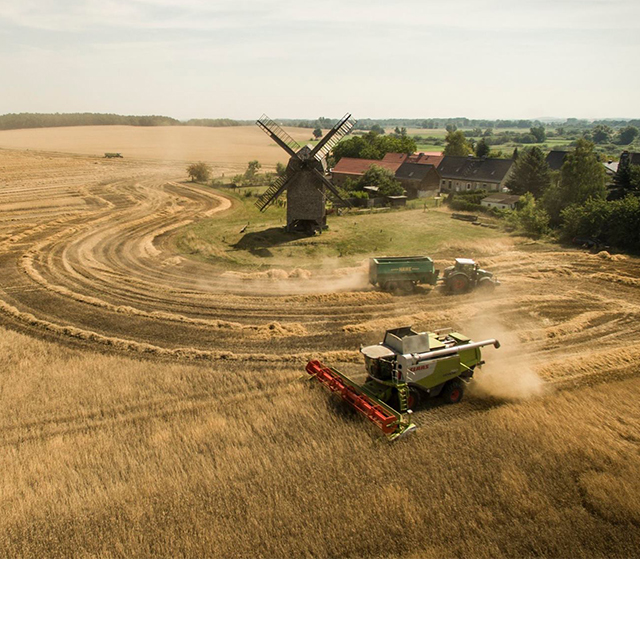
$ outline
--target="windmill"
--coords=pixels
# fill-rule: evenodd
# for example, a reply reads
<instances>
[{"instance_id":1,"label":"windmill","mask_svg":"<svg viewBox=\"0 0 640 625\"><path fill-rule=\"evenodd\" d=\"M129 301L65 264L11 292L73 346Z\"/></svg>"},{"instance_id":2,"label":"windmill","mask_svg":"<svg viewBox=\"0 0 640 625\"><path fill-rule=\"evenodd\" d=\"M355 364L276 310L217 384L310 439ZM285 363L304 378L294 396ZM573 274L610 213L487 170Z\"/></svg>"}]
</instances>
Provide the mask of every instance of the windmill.
<instances>
[{"instance_id":1,"label":"windmill","mask_svg":"<svg viewBox=\"0 0 640 625\"><path fill-rule=\"evenodd\" d=\"M282 128L275 122L264 115L255 123L289 154L290 158L284 175L278 178L256 202L256 206L263 211L287 189L287 232L320 232L326 225L325 186L343 203L337 188L325 177L327 167L325 158L333 147L345 136L349 133L355 124L350 114L346 114L322 139L314 148L308 145L302 147Z\"/></svg>"}]
</instances>

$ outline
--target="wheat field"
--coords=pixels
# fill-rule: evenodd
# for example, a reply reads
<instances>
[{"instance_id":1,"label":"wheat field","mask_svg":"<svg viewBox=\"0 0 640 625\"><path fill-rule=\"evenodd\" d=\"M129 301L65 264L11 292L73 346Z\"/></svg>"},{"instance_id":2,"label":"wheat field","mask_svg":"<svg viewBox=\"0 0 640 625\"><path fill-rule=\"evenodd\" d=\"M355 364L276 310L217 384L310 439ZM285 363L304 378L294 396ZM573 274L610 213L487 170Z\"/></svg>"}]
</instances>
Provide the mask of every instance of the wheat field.
<instances>
[{"instance_id":1,"label":"wheat field","mask_svg":"<svg viewBox=\"0 0 640 625\"><path fill-rule=\"evenodd\" d=\"M10 150L50 151L75 155L103 156L105 152L120 152L126 158L151 160L155 162L174 162L181 165L185 162L203 160L211 165L216 175L245 171L248 161L256 159L266 168L274 168L277 162L286 162L287 154L279 147L257 126L222 127L171 126L161 127L101 126L49 128L10 130L0 131L0 148ZM313 139L311 128L285 127L286 131L302 145Z\"/></svg>"},{"instance_id":2,"label":"wheat field","mask_svg":"<svg viewBox=\"0 0 640 625\"><path fill-rule=\"evenodd\" d=\"M455 255L473 255L504 283L490 296L447 297L434 289L400 297L368 289L360 256L302 272L277 270L229 271L176 250L177 235L190 225L235 211L234 202L211 189L184 184L184 163L140 158L114 162L63 153L0 149L0 443L0 557L638 557L640 553L640 339L640 260L622 255L595 254L498 235L460 248L454 237L430 252L440 268ZM419 428L413 437L391 446L302 375L307 358L319 357L354 375L361 371L359 345L380 340L385 328L407 324L423 330L451 325L478 339L499 337L504 348L485 353L487 363L463 403L452 407L435 401L414 415Z\"/></svg>"}]
</instances>

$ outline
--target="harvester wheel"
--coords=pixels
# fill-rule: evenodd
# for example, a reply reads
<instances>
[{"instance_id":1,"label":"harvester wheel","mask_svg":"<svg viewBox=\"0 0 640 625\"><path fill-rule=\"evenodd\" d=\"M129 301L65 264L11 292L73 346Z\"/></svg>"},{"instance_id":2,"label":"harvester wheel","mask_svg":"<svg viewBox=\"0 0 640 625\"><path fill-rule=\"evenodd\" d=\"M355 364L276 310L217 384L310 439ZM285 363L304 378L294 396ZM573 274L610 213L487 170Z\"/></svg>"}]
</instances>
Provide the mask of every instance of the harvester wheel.
<instances>
[{"instance_id":1,"label":"harvester wheel","mask_svg":"<svg viewBox=\"0 0 640 625\"><path fill-rule=\"evenodd\" d=\"M461 274L456 274L450 277L448 281L448 286L451 293L457 294L466 292L469 288L470 281L468 277L464 274L460 273Z\"/></svg>"},{"instance_id":2,"label":"harvester wheel","mask_svg":"<svg viewBox=\"0 0 640 625\"><path fill-rule=\"evenodd\" d=\"M458 379L454 379L446 383L444 387L442 392L442 396L447 403L454 404L460 402L463 397L464 393L464 386L462 382Z\"/></svg>"},{"instance_id":3,"label":"harvester wheel","mask_svg":"<svg viewBox=\"0 0 640 625\"><path fill-rule=\"evenodd\" d=\"M418 390L414 388L410 388L407 400L407 408L413 411L417 410L419 406L421 398L420 394Z\"/></svg>"}]
</instances>

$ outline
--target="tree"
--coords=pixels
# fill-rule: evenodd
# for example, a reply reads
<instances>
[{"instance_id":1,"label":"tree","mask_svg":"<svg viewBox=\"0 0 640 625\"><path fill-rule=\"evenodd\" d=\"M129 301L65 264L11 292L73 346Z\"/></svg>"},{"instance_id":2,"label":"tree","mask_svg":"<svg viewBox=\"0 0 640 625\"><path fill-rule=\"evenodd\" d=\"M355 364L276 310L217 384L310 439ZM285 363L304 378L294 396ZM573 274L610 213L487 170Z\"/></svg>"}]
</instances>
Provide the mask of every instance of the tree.
<instances>
[{"instance_id":1,"label":"tree","mask_svg":"<svg viewBox=\"0 0 640 625\"><path fill-rule=\"evenodd\" d=\"M560 223L562 210L573 204L581 205L591 198L602 199L606 194L606 174L603 166L594 150L594 144L580 137L576 142L575 150L567 154L561 169L558 188L550 190L543 200L544 205L550 215L552 223L556 225Z\"/></svg>"},{"instance_id":2,"label":"tree","mask_svg":"<svg viewBox=\"0 0 640 625\"><path fill-rule=\"evenodd\" d=\"M285 175L286 171L286 167L283 163L279 162L276 165L276 172L279 177Z\"/></svg>"},{"instance_id":3,"label":"tree","mask_svg":"<svg viewBox=\"0 0 640 625\"><path fill-rule=\"evenodd\" d=\"M196 163L190 164L187 168L187 174L191 177L191 181L206 182L210 178L212 171L210 167L204 162L201 161Z\"/></svg>"},{"instance_id":4,"label":"tree","mask_svg":"<svg viewBox=\"0 0 640 625\"><path fill-rule=\"evenodd\" d=\"M599 144L606 143L610 141L613 132L610 127L605 125L599 124L594 127L592 131L592 138L595 144Z\"/></svg>"},{"instance_id":5,"label":"tree","mask_svg":"<svg viewBox=\"0 0 640 625\"><path fill-rule=\"evenodd\" d=\"M539 206L531 193L527 193L521 198L520 207L513 212L510 219L516 227L520 229L529 236L537 237L541 236L547 232L549 224L549 216L543 207Z\"/></svg>"},{"instance_id":6,"label":"tree","mask_svg":"<svg viewBox=\"0 0 640 625\"><path fill-rule=\"evenodd\" d=\"M505 185L514 193L521 195L527 193L531 193L533 197L537 199L541 198L550 185L551 181L551 173L543 152L539 147L535 146L526 150L515 162L512 172Z\"/></svg>"},{"instance_id":7,"label":"tree","mask_svg":"<svg viewBox=\"0 0 640 625\"><path fill-rule=\"evenodd\" d=\"M463 132L459 130L455 130L447 133L445 143L444 156L468 156L472 151L470 146Z\"/></svg>"},{"instance_id":8,"label":"tree","mask_svg":"<svg viewBox=\"0 0 640 625\"><path fill-rule=\"evenodd\" d=\"M544 142L546 139L546 133L544 127L540 125L535 125L530 128L530 134L535 137L535 142L540 143Z\"/></svg>"},{"instance_id":9,"label":"tree","mask_svg":"<svg viewBox=\"0 0 640 625\"><path fill-rule=\"evenodd\" d=\"M249 162L247 168L245 172L244 177L249 180L254 178L261 167L261 165L258 160L254 160Z\"/></svg>"},{"instance_id":10,"label":"tree","mask_svg":"<svg viewBox=\"0 0 640 625\"><path fill-rule=\"evenodd\" d=\"M490 152L490 147L483 137L475 146L475 153L478 158L482 158L488 156Z\"/></svg>"},{"instance_id":11,"label":"tree","mask_svg":"<svg viewBox=\"0 0 640 625\"><path fill-rule=\"evenodd\" d=\"M403 195L404 191L403 187L395 178L394 174L383 167L373 164L367 170L359 180L357 186L358 190L363 190L365 186L376 186L381 194L386 196Z\"/></svg>"},{"instance_id":12,"label":"tree","mask_svg":"<svg viewBox=\"0 0 640 625\"><path fill-rule=\"evenodd\" d=\"M638 136L640 132L635 126L627 126L619 131L618 139L618 143L623 145L627 145L633 142Z\"/></svg>"},{"instance_id":13,"label":"tree","mask_svg":"<svg viewBox=\"0 0 640 625\"><path fill-rule=\"evenodd\" d=\"M358 135L345 140L337 144L333 150L333 156L337 162L343 157L360 158L379 160L383 158L387 153L394 152L410 154L417 150L417 146L415 140L409 136L400 137L392 135L380 135L374 132L370 132L363 136Z\"/></svg>"},{"instance_id":14,"label":"tree","mask_svg":"<svg viewBox=\"0 0 640 625\"><path fill-rule=\"evenodd\" d=\"M608 199L619 199L623 198L629 194L637 196L640 196L640 166L635 166L631 165L628 159L621 161L614 177L614 188L610 194Z\"/></svg>"},{"instance_id":15,"label":"tree","mask_svg":"<svg viewBox=\"0 0 640 625\"><path fill-rule=\"evenodd\" d=\"M515 147L511 156L512 160L516 161L519 155L518 149L519 148Z\"/></svg>"},{"instance_id":16,"label":"tree","mask_svg":"<svg viewBox=\"0 0 640 625\"><path fill-rule=\"evenodd\" d=\"M322 129L320 128L315 128L313 131L313 136L317 139L318 139L323 136Z\"/></svg>"},{"instance_id":17,"label":"tree","mask_svg":"<svg viewBox=\"0 0 640 625\"><path fill-rule=\"evenodd\" d=\"M379 124L375 124L371 127L370 132L381 135L385 134L385 129Z\"/></svg>"}]
</instances>

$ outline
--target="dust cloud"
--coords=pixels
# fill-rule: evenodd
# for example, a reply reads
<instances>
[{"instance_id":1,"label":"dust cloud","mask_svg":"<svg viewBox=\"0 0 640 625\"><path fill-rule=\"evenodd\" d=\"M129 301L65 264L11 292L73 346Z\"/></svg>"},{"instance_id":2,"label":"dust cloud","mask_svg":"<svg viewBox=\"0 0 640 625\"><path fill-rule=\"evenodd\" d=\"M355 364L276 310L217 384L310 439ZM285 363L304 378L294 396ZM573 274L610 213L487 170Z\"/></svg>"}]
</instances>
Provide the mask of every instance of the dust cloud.
<instances>
[{"instance_id":1,"label":"dust cloud","mask_svg":"<svg viewBox=\"0 0 640 625\"><path fill-rule=\"evenodd\" d=\"M482 355L486 364L474 374L474 392L479 395L509 400L521 400L541 395L545 392L545 385L543 380L535 370L535 364L532 356L521 342L516 331L508 328L500 321L492 316L487 311L463 325L463 332L476 341L497 338L500 342L500 348L488 347L483 348Z\"/></svg>"}]
</instances>

